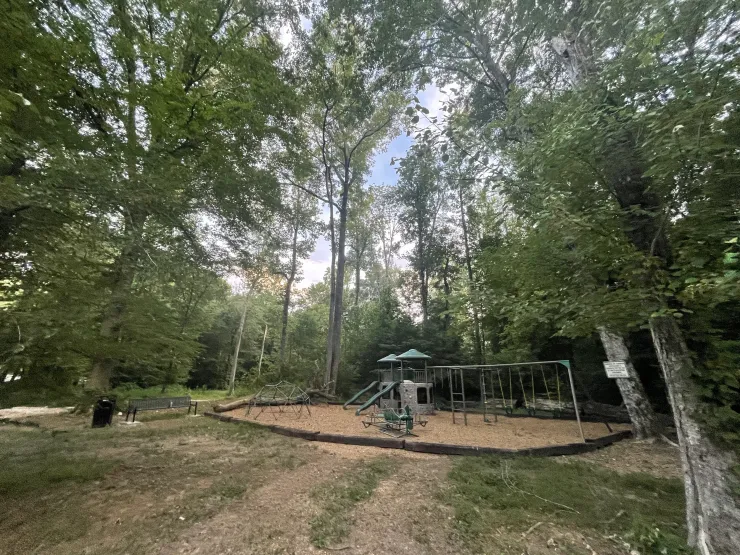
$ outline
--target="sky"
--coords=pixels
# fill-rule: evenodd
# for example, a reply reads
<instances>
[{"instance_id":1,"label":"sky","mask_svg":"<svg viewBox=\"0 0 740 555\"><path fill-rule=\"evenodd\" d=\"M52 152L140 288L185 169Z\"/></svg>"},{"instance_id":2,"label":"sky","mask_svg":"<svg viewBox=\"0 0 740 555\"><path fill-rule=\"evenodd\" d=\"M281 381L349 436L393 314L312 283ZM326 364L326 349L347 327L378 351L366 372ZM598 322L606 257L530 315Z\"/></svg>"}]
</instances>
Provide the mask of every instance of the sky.
<instances>
[{"instance_id":1,"label":"sky","mask_svg":"<svg viewBox=\"0 0 740 555\"><path fill-rule=\"evenodd\" d=\"M368 185L396 185L398 178L396 171L397 166L390 166L391 158L402 158L414 142L413 137L408 136L403 132L391 141L384 152L378 152L375 157L367 181ZM304 277L296 283L298 287L306 287L322 281L331 261L331 252L329 242L324 237L320 237L310 258L303 261L302 273ZM430 110L429 117L437 116L447 95L433 84L432 84L418 94L419 103ZM325 219L328 223L328 208L324 208ZM405 265L403 260L397 260L396 264L402 267ZM423 122L420 122L419 126L423 127Z\"/></svg>"}]
</instances>

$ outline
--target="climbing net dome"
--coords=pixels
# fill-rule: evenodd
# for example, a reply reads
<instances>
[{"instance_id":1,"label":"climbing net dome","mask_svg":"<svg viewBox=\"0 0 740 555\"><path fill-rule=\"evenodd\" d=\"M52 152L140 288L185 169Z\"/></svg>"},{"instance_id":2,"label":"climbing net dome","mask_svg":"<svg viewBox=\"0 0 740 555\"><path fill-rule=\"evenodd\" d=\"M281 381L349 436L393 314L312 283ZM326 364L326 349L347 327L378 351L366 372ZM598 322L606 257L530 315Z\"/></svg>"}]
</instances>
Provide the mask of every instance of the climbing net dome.
<instances>
[{"instance_id":1,"label":"climbing net dome","mask_svg":"<svg viewBox=\"0 0 740 555\"><path fill-rule=\"evenodd\" d=\"M258 411L255 415L256 420L264 412L272 414L274 419L278 419L277 415L281 413L287 413L292 412L298 420L304 415L304 407L308 416L310 416L310 396L300 387L292 383L284 381L281 381L275 384L268 384L261 388L257 394L252 397L247 406L246 414L249 416L252 410Z\"/></svg>"}]
</instances>

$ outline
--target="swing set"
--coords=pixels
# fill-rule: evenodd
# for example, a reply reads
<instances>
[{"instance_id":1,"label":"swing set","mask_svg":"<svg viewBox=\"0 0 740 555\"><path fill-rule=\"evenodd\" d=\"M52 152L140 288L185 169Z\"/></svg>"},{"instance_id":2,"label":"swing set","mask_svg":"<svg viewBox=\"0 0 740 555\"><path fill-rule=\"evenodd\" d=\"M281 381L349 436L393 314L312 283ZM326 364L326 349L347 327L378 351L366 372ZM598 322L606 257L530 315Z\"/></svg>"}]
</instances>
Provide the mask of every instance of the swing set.
<instances>
[{"instance_id":1,"label":"swing set","mask_svg":"<svg viewBox=\"0 0 740 555\"><path fill-rule=\"evenodd\" d=\"M456 413L462 412L463 422L467 426L467 402L465 394L465 375L472 373L478 373L483 419L487 423L498 421L499 408L505 416L515 416L518 409L522 409L527 416L534 417L543 413L549 413L552 418L563 418L565 413L564 408L563 391L568 389L563 382L566 375L569 383L573 407L582 440L585 441L570 363L568 360L557 360L488 365L446 366L432 366L427 369L432 371L435 385L439 379L443 388L446 377L450 396L450 405L453 423L456 423ZM497 400L497 389L500 396Z\"/></svg>"}]
</instances>

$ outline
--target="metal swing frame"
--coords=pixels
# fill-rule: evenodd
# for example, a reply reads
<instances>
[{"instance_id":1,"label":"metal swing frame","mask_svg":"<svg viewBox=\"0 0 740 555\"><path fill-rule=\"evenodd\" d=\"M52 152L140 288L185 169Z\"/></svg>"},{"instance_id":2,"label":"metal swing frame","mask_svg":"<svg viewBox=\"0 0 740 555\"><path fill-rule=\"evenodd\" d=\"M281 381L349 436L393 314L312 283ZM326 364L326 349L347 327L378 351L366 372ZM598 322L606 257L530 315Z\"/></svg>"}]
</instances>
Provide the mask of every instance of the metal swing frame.
<instances>
[{"instance_id":1,"label":"metal swing frame","mask_svg":"<svg viewBox=\"0 0 740 555\"><path fill-rule=\"evenodd\" d=\"M545 376L545 366L554 365L557 386L558 406L557 413L553 411L554 416L559 418L563 413L560 385L560 373L559 366L566 367L575 414L581 440L586 441L582 425L570 360L551 360L549 361L532 361L516 363L476 365L433 366L427 368L433 371L435 383L437 378L437 368L441 371L442 386L444 386L445 373L447 374L451 405L453 423L456 423L456 412L463 412L463 423L467 426L467 410L464 387L464 371L478 371L481 385L481 394L483 402L484 421L488 423L488 398L486 388L485 375L488 371L493 403L494 422L498 420L495 410L495 387L493 387L493 370L496 373L500 388L503 408L506 414L512 414L514 409L512 369L516 369L519 374L520 383L527 412L533 415L536 411L535 380L535 368L540 366L548 400L552 400ZM521 372L521 367L529 367L532 393L532 404L528 401ZM501 375L501 369L508 370L509 378L509 405L507 406Z\"/></svg>"}]
</instances>

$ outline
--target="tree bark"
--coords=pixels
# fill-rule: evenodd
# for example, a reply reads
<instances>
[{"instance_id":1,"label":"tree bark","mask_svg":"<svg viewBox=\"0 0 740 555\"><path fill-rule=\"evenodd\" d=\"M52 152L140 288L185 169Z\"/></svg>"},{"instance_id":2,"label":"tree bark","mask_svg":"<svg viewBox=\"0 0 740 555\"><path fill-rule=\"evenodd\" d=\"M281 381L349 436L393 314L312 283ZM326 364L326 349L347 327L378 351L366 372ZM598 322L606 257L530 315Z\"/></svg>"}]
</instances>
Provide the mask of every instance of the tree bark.
<instances>
[{"instance_id":1,"label":"tree bark","mask_svg":"<svg viewBox=\"0 0 740 555\"><path fill-rule=\"evenodd\" d=\"M324 176L326 191L326 197L328 201L329 209L329 223L331 254L330 277L330 288L329 313L327 335L327 345L326 366L324 382L327 386L331 381L333 362L333 329L336 286L335 272L336 256L336 243L334 217L334 186L331 174L331 167L328 156L327 126L329 114L334 107L325 102L325 109L323 114L321 152L324 169Z\"/></svg>"},{"instance_id":2,"label":"tree bark","mask_svg":"<svg viewBox=\"0 0 740 555\"><path fill-rule=\"evenodd\" d=\"M631 421L634 435L636 439L654 439L660 437L661 427L657 417L631 360L626 341L622 335L605 327L599 327L599 333L608 361L624 361L630 378L615 379Z\"/></svg>"},{"instance_id":3,"label":"tree bark","mask_svg":"<svg viewBox=\"0 0 740 555\"><path fill-rule=\"evenodd\" d=\"M235 346L229 380L228 391L229 396L233 395L235 388L235 377L237 368L242 337L248 306L247 298L245 295L244 303L240 319L240 321L237 333L235 337Z\"/></svg>"},{"instance_id":4,"label":"tree bark","mask_svg":"<svg viewBox=\"0 0 740 555\"><path fill-rule=\"evenodd\" d=\"M731 451L722 448L702 430L698 420L699 399L692 377L694 370L693 361L674 317L668 316L653 316L649 323L654 345L664 376L674 415L684 476L687 512L688 543L703 555L728 555L740 553L740 511L733 492L733 468L737 463L737 458Z\"/></svg>"},{"instance_id":5,"label":"tree bark","mask_svg":"<svg viewBox=\"0 0 740 555\"><path fill-rule=\"evenodd\" d=\"M337 265L332 328L332 349L331 368L330 393L335 394L341 353L341 340L343 308L344 279L346 263L346 256L345 251L346 243L347 209L350 184L348 173L347 161L341 201L341 206L339 210L339 235L337 247Z\"/></svg>"},{"instance_id":6,"label":"tree bark","mask_svg":"<svg viewBox=\"0 0 740 555\"><path fill-rule=\"evenodd\" d=\"M248 397L250 398L241 399L228 403L218 404L213 406L213 411L218 413L230 411L247 405L251 401L252 397Z\"/></svg>"},{"instance_id":7,"label":"tree bark","mask_svg":"<svg viewBox=\"0 0 740 555\"><path fill-rule=\"evenodd\" d=\"M114 263L114 269L112 273L112 279L110 301L101 321L100 336L104 341L115 340L119 334L127 300L134 282L139 249L147 214L140 211L128 212L125 218L124 234L126 238L126 244ZM93 358L90 374L86 383L86 388L95 391L105 391L109 389L114 367L116 361L102 352Z\"/></svg>"}]
</instances>

